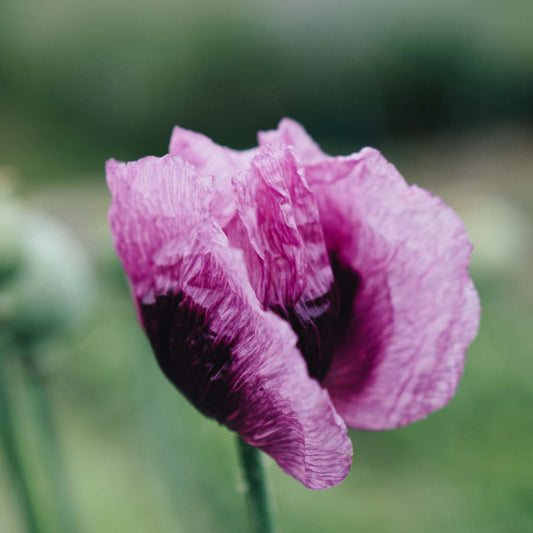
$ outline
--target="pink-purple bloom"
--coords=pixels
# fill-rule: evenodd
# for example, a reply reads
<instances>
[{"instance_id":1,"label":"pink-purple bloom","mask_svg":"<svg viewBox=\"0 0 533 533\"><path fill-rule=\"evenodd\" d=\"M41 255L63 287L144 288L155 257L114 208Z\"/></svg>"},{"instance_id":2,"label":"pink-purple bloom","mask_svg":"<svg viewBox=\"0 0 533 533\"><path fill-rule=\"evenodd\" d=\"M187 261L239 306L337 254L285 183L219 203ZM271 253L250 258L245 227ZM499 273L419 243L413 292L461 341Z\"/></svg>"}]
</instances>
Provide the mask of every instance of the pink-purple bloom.
<instances>
[{"instance_id":1,"label":"pink-purple bloom","mask_svg":"<svg viewBox=\"0 0 533 533\"><path fill-rule=\"evenodd\" d=\"M351 467L352 447L346 427L380 431L409 424L445 405L454 393L463 370L465 351L477 333L480 310L478 297L467 271L472 247L460 218L444 202L415 186L409 187L393 165L374 149L366 148L349 156L332 157L323 153L298 123L283 119L276 130L259 133L259 147L239 152L217 145L205 136L177 127L173 131L168 155L126 163L109 160L105 169L113 198L109 215L115 246L129 280L139 316L164 374L200 411L239 433L245 441L267 452L284 470L310 488L323 489L341 483Z\"/></svg>"}]
</instances>

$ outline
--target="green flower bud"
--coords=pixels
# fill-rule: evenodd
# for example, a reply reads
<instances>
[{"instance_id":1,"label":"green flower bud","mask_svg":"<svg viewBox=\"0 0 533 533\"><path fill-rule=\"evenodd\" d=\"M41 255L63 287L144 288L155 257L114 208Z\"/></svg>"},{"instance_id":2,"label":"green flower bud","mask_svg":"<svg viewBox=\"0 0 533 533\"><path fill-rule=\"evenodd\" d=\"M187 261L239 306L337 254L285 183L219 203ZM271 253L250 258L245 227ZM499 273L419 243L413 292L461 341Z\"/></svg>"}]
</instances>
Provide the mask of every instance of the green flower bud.
<instances>
[{"instance_id":1,"label":"green flower bud","mask_svg":"<svg viewBox=\"0 0 533 533\"><path fill-rule=\"evenodd\" d=\"M86 252L64 226L48 217L43 215L24 210L17 222L15 246L18 250L19 263L17 275L0 292L0 321L5 324L18 343L34 343L59 331L78 323L87 314L90 307L91 297L92 274Z\"/></svg>"}]
</instances>

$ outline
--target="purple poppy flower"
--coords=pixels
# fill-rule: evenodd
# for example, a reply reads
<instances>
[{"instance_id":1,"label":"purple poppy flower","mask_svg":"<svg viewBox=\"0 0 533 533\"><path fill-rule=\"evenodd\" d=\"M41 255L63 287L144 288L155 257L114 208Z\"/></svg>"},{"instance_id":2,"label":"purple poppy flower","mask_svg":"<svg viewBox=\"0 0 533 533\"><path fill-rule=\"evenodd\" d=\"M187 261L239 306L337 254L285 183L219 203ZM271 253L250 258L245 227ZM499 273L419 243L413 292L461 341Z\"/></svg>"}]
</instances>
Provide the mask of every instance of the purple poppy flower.
<instances>
[{"instance_id":1,"label":"purple poppy flower","mask_svg":"<svg viewBox=\"0 0 533 533\"><path fill-rule=\"evenodd\" d=\"M466 349L477 333L480 305L467 269L472 248L459 217L439 199L415 186L408 187L396 169L371 147L346 157L331 157L323 153L297 122L283 119L277 130L259 133L259 147L241 152L222 147L200 134L175 127L168 155L126 163L107 161L107 179L113 198L109 215L115 246L129 279L138 314L164 374L202 412L239 433L245 441L271 455L285 471L310 488L321 489L340 483L349 471L353 451L346 427L374 430L395 428L418 420L446 404L454 394L463 369Z\"/></svg>"}]
</instances>

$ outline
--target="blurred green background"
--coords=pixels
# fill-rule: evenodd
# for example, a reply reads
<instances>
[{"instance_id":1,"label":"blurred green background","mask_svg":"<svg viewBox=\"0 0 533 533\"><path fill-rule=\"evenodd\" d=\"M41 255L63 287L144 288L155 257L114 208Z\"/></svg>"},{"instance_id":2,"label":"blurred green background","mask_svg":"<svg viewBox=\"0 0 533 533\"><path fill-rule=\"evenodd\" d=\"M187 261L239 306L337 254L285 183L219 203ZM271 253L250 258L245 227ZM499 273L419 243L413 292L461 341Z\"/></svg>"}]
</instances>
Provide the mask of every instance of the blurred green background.
<instances>
[{"instance_id":1,"label":"blurred green background","mask_svg":"<svg viewBox=\"0 0 533 533\"><path fill-rule=\"evenodd\" d=\"M0 4L0 185L15 187L19 198L0 203L0 260L6 261L19 250L36 250L31 268L22 265L22 281L14 294L0 284L0 335L3 378L38 513L48 532L61 531L51 484L55 470L35 421L35 404L24 368L28 330L38 328L40 341L30 347L40 380L47 384L75 517L82 532L246 532L247 523L232 433L199 415L164 379L137 323L121 268L113 252L105 215L110 200L102 166L108 157L126 160L165 153L173 124L203 132L222 144L243 148L255 145L255 131L274 127L283 115L298 119L327 151L346 154L368 144L380 148L409 181L433 190L463 216L475 245L472 271L484 308L479 336L470 349L459 392L447 408L412 426L386 433L351 432L355 450L353 469L343 485L321 493L310 492L268 460L278 522L282 532L533 532L533 344L531 334L533 314L533 3L529 0L497 1L316 1L227 2L3 0ZM25 532L5 454L0 454L0 532ZM56 315L72 322L50 335ZM1 341L16 332L17 349ZM38 217L51 216L61 227Z\"/></svg>"}]
</instances>

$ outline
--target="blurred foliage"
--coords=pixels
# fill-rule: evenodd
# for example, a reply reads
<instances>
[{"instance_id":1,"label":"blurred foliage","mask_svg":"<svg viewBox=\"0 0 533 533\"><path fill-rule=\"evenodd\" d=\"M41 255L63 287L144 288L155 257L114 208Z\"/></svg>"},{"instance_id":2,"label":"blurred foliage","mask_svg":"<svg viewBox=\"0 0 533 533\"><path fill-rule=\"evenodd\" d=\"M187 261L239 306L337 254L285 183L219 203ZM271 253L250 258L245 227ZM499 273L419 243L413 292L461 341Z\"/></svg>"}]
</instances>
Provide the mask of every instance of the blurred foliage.
<instances>
[{"instance_id":1,"label":"blurred foliage","mask_svg":"<svg viewBox=\"0 0 533 533\"><path fill-rule=\"evenodd\" d=\"M243 147L252 145L256 130L275 126L280 117L287 115L302 121L327 146L374 144L392 143L411 134L480 127L497 120L531 123L533 116L533 3L527 0L509 2L393 0L379 2L351 1L297 1L247 2L235 0L220 2L127 1L5 0L0 5L0 140L0 157L34 179L64 178L82 165L89 170L100 173L102 161L111 156L126 160L165 151L173 124L201 131L223 143Z\"/></svg>"},{"instance_id":2,"label":"blurred foliage","mask_svg":"<svg viewBox=\"0 0 533 533\"><path fill-rule=\"evenodd\" d=\"M48 253L46 272L57 267L60 282L73 282L66 306L50 304L51 311L76 315L92 297L96 310L91 319L40 343L37 354L51 389L66 466L83 531L244 532L247 522L231 432L198 414L164 379L138 324L119 262L113 252L105 215L109 199L104 183L103 160L109 157L128 159L165 152L173 124L202 131L222 143L239 147L252 146L256 130L273 127L282 115L300 119L324 148L340 154L370 143L386 149L408 180L432 189L461 212L476 244L472 269L484 305L481 330L468 355L466 369L456 399L444 410L415 425L385 433L352 432L356 455L351 474L341 486L318 494L307 490L269 461L280 529L285 532L447 532L522 533L533 529L533 480L528 469L533 462L531 323L533 312L531 273L533 262L533 143L530 130L533 117L533 3L528 0L497 1L331 1L211 2L129 1L3 0L0 4L0 163L20 179L28 204L67 223L90 253L97 273L95 283L42 236L39 222L28 231L36 248ZM14 366L9 379L27 470L32 473L40 512L55 532L49 481L43 468L21 374ZM12 272L21 256L19 213L1 206L0 244L6 251L0 272ZM4 457L0 453L0 532L22 532ZM27 309L43 314L29 295Z\"/></svg>"}]
</instances>

